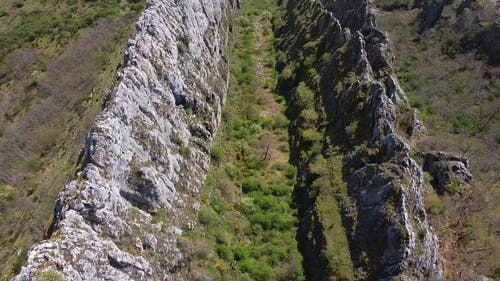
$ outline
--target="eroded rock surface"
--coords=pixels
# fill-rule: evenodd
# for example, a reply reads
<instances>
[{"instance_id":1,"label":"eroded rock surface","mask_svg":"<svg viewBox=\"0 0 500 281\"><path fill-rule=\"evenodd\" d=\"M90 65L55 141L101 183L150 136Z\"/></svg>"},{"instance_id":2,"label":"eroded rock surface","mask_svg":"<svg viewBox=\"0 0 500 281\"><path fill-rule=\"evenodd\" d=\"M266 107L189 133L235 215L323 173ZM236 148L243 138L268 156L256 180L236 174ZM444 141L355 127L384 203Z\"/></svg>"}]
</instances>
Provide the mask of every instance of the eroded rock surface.
<instances>
[{"instance_id":1,"label":"eroded rock surface","mask_svg":"<svg viewBox=\"0 0 500 281\"><path fill-rule=\"evenodd\" d=\"M199 192L209 165L209 149L221 117L221 108L226 94L227 64L224 55L229 19L234 2L224 0L149 0L146 9L136 25L137 35L129 44L125 57L123 70L118 74L118 80L106 99L104 111L99 115L92 130L88 135L82 157L82 168L77 177L60 192L51 238L31 248L27 264L14 280L34 280L49 271L59 271L69 280L174 280L177 269L183 257L177 246L176 239L183 229L194 225Z\"/></svg>"},{"instance_id":2,"label":"eroded rock surface","mask_svg":"<svg viewBox=\"0 0 500 281\"><path fill-rule=\"evenodd\" d=\"M455 184L467 183L471 184L474 180L473 176L469 170L469 162L466 157L452 153L438 151L436 152L421 153L421 157L424 159L424 163L423 167L424 171L429 172L434 179L431 183L438 193L444 193L446 185Z\"/></svg>"},{"instance_id":3,"label":"eroded rock surface","mask_svg":"<svg viewBox=\"0 0 500 281\"><path fill-rule=\"evenodd\" d=\"M422 30L424 30L433 27L435 23L439 20L443 11L446 1L444 0L423 0L417 7L421 6L422 10L419 14L419 18L421 22L422 26Z\"/></svg>"},{"instance_id":4,"label":"eroded rock surface","mask_svg":"<svg viewBox=\"0 0 500 281\"><path fill-rule=\"evenodd\" d=\"M412 139L424 133L424 127L418 119L418 112L410 107L407 97L401 88L394 73L393 57L388 38L377 28L373 17L368 13L368 1L326 0L319 1L303 0L288 0L286 23L280 30L281 40L280 48L288 58L303 58L283 65L283 72L287 74L289 68L295 69L294 75L281 75L280 89L287 97L289 105L288 115L291 120L291 160L298 169L298 183L296 187L296 195L300 219L298 240L305 259L304 268L310 280L339 280L343 273L347 280L352 280L348 274L340 272L339 254L333 254L338 248L330 248L324 234L331 228L339 225L323 225L318 193L330 193L339 203L349 243L349 252L354 268L354 280L443 280L437 239L427 220L423 202L423 170L410 155ZM342 175L329 175L330 179L341 177L347 186L346 190L335 180L331 180L329 188L323 184L320 191L316 191L318 173L316 165L318 156L314 156L310 130L315 130L320 137L315 137L322 158L328 163L331 155L339 152L343 154ZM305 84L314 94L313 109L318 117L314 122L307 122L303 101L308 91L303 90Z\"/></svg>"}]
</instances>

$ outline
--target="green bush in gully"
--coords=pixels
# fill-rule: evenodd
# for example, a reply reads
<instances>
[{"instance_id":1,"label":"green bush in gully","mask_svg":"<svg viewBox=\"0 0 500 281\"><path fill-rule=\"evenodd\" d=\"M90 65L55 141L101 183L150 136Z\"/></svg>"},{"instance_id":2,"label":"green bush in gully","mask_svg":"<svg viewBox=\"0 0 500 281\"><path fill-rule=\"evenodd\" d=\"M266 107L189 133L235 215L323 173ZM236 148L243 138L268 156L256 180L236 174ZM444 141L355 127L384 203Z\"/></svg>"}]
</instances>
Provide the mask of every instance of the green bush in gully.
<instances>
[{"instance_id":1,"label":"green bush in gully","mask_svg":"<svg viewBox=\"0 0 500 281\"><path fill-rule=\"evenodd\" d=\"M274 1L249 0L242 3L243 7L236 15L234 31L231 36L229 53L231 74L227 104L223 112L223 123L218 134L217 144L213 147L210 154L213 165L207 176L198 217L200 229L192 231L185 231L185 236L191 244L203 242L211 251L204 260L193 260L191 266L201 268L216 280L305 280L301 265L301 257L297 249L295 212L291 207L291 196L296 174L295 168L286 163L277 163L269 166L269 161L262 159L263 152L259 145L262 135L269 135L278 141L280 146L286 146L288 119L281 113L269 118L260 117L260 112L266 107L257 103L254 92L258 89L273 90L276 86L277 75L274 70L274 60L265 65L271 74L266 81L257 81L254 60L255 56L273 57L273 35L270 24L270 15L275 7ZM254 41L257 36L265 39L265 52L254 51ZM262 19L264 31L254 29L255 19ZM203 233L204 239L200 236L193 233ZM280 104L281 109L284 110L284 104Z\"/></svg>"}]
</instances>

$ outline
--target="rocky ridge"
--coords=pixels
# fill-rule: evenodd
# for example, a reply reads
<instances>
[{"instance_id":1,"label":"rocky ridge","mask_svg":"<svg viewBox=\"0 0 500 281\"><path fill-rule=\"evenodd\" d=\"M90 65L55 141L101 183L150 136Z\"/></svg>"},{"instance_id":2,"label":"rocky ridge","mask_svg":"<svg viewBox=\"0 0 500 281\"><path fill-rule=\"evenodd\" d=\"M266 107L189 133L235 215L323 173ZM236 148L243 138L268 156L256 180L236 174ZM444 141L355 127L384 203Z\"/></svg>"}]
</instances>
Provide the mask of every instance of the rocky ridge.
<instances>
[{"instance_id":1,"label":"rocky ridge","mask_svg":"<svg viewBox=\"0 0 500 281\"><path fill-rule=\"evenodd\" d=\"M342 262L326 253L336 251L329 249L327 230L344 226L347 232L347 237L356 280L443 280L437 238L427 220L423 202L423 172L412 146L413 139L424 133L424 127L418 118L418 112L410 107L407 97L401 88L394 73L392 49L385 34L377 28L374 18L368 11L368 1L331 1L289 0L286 4L285 24L277 29L281 39L277 45L286 58L281 63L280 91L286 96L289 106L288 115L291 120L291 162L298 167L298 183L295 191L300 219L298 239L305 262L305 270L310 280L331 280L339 277ZM318 189L318 163L328 163L338 151L343 155L341 180L345 183L340 184L332 180ZM343 226L324 224L320 197L327 189L333 194L341 208ZM315 115L302 105L307 96L304 87L315 93L313 99ZM320 146L320 156L310 152ZM300 58L295 62L290 63L290 58Z\"/></svg>"},{"instance_id":2,"label":"rocky ridge","mask_svg":"<svg viewBox=\"0 0 500 281\"><path fill-rule=\"evenodd\" d=\"M183 256L176 244L176 237L182 233L181 229L195 227L195 215L199 205L199 192L209 165L209 150L221 117L221 107L225 99L227 74L227 63L224 53L231 12L236 2L222 0L148 0L147 7L136 25L137 34L134 40L130 40L122 70L118 73L116 84L108 94L101 113L87 137L81 160L81 169L76 178L61 191L56 205L51 237L31 249L27 264L14 280L31 280L50 275L65 276L67 280L128 280L137 279L160 280L175 280L176 269L182 261Z\"/></svg>"}]
</instances>

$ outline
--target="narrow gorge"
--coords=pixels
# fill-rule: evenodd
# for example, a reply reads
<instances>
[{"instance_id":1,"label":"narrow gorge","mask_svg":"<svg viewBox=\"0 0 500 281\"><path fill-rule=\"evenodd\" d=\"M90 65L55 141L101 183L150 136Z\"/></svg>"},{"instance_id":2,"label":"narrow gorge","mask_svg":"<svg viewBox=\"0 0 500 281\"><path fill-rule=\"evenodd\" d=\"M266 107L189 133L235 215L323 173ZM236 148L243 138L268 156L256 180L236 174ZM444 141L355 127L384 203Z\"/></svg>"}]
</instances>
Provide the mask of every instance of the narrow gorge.
<instances>
[{"instance_id":1,"label":"narrow gorge","mask_svg":"<svg viewBox=\"0 0 500 281\"><path fill-rule=\"evenodd\" d=\"M424 205L429 181L439 194L451 185L472 184L474 180L466 157L449 152L420 150L415 143L426 134L424 125L398 80L390 38L378 25L369 0L149 0L136 25L136 37L128 41L123 64L111 89L105 96L102 110L88 134L77 164L79 172L59 193L47 239L33 246L29 251L27 262L13 280L281 280L446 280L439 242Z\"/></svg>"}]
</instances>

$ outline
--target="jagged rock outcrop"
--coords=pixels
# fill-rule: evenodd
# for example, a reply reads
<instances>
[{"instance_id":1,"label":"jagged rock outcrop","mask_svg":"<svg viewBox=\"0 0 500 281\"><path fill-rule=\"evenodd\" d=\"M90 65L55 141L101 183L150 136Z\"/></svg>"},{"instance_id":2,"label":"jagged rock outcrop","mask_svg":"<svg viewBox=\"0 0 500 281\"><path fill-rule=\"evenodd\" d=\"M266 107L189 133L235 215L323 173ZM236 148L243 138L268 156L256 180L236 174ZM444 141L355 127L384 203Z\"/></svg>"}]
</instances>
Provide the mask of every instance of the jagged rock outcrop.
<instances>
[{"instance_id":1,"label":"jagged rock outcrop","mask_svg":"<svg viewBox=\"0 0 500 281\"><path fill-rule=\"evenodd\" d=\"M493 25L487 28L486 31L480 33L476 38L477 39L481 49L483 51L487 54L489 58L489 62L494 65L500 65L500 52L497 51L500 49L500 21L497 17L497 21L493 23Z\"/></svg>"},{"instance_id":2,"label":"jagged rock outcrop","mask_svg":"<svg viewBox=\"0 0 500 281\"><path fill-rule=\"evenodd\" d=\"M428 29L434 26L434 25L440 18L444 8L446 1L444 0L424 0L422 4L417 6L421 6L422 10L418 16L421 22L421 26L422 30Z\"/></svg>"},{"instance_id":3,"label":"jagged rock outcrop","mask_svg":"<svg viewBox=\"0 0 500 281\"><path fill-rule=\"evenodd\" d=\"M300 59L292 61L284 60L278 64L282 71L279 86L288 103L287 115L291 120L291 161L298 169L298 181L295 192L300 219L298 238L300 248L304 255L304 266L309 280L353 280L343 270L341 256L328 242L328 230L342 226L323 223L325 204L321 194L335 198L341 208L343 222L349 243L349 252L356 280L443 280L437 239L427 221L423 201L423 170L410 155L410 139L423 133L423 127L415 110L411 109L393 71L392 54L388 38L377 28L373 18L368 12L368 1L326 0L319 1L303 0L288 0L285 25L279 28L280 39L278 48L284 53L283 57ZM329 167L336 167L334 155L344 154L341 171L319 172L317 167L332 163ZM355 13L358 21L353 23L348 15ZM304 100L310 100L312 107L304 106ZM339 177L346 186L339 183Z\"/></svg>"},{"instance_id":4,"label":"jagged rock outcrop","mask_svg":"<svg viewBox=\"0 0 500 281\"><path fill-rule=\"evenodd\" d=\"M463 0L458 7L456 11L457 16L458 15L463 13L466 8L470 8L474 1L475 0Z\"/></svg>"},{"instance_id":5,"label":"jagged rock outcrop","mask_svg":"<svg viewBox=\"0 0 500 281\"><path fill-rule=\"evenodd\" d=\"M119 72L117 82L106 99L105 108L86 139L86 146L82 154L82 168L77 177L62 190L55 210L53 232L50 238L31 249L27 264L14 280L32 280L57 271L69 280L179 280L175 276L183 257L175 241L184 228L194 227L200 192L209 163L209 149L221 117L221 108L226 94L227 64L224 52L231 11L237 3L227 0L148 0L147 7L136 25L137 35L129 44L125 57L123 70Z\"/></svg>"},{"instance_id":6,"label":"jagged rock outcrop","mask_svg":"<svg viewBox=\"0 0 500 281\"><path fill-rule=\"evenodd\" d=\"M421 153L420 155L424 160L423 170L430 173L434 179L431 183L439 194L444 193L446 186L453 183L461 184L462 183L468 183L470 184L475 180L469 170L469 162L466 157L452 153L438 151L436 152Z\"/></svg>"}]
</instances>

